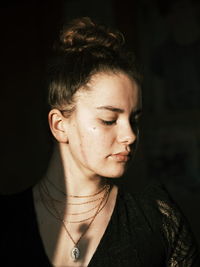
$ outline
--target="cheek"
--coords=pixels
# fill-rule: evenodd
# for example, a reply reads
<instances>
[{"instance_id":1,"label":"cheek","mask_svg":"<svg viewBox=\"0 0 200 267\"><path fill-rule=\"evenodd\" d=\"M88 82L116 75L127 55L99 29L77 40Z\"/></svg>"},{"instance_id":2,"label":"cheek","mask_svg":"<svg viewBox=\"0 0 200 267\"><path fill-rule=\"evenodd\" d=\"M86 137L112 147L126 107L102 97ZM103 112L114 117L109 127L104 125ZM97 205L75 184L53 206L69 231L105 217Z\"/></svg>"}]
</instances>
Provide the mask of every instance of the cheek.
<instances>
[{"instance_id":1,"label":"cheek","mask_svg":"<svg viewBox=\"0 0 200 267\"><path fill-rule=\"evenodd\" d=\"M88 154L95 158L102 155L104 156L108 154L106 153L109 153L113 142L113 135L111 132L111 131L106 130L101 127L95 126L85 126L84 133L85 134L81 134L81 145L80 143L81 151L85 157Z\"/></svg>"}]
</instances>

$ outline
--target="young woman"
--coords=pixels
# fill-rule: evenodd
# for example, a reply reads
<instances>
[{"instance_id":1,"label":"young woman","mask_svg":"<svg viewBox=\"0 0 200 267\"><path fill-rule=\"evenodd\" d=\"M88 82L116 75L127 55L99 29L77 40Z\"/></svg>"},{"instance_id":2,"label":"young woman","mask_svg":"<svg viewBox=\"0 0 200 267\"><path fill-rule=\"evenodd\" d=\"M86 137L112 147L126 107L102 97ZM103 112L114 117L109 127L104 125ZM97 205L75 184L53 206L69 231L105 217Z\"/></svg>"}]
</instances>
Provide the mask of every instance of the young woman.
<instances>
[{"instance_id":1,"label":"young woman","mask_svg":"<svg viewBox=\"0 0 200 267\"><path fill-rule=\"evenodd\" d=\"M128 193L114 185L113 180L123 175L128 163L135 152L138 135L137 123L141 110L141 98L140 79L132 55L124 51L124 40L122 35L117 32L96 24L88 18L80 18L65 27L62 31L55 58L49 69L49 100L50 110L48 115L49 125L55 140L53 153L46 173L41 181L36 185L19 194L3 198L4 204L7 208L3 213L3 255L10 253L5 266L110 266L154 267L159 266L199 266L197 249L191 233L182 214L172 201L162 186L154 185L147 187L142 194L134 195Z\"/></svg>"}]
</instances>

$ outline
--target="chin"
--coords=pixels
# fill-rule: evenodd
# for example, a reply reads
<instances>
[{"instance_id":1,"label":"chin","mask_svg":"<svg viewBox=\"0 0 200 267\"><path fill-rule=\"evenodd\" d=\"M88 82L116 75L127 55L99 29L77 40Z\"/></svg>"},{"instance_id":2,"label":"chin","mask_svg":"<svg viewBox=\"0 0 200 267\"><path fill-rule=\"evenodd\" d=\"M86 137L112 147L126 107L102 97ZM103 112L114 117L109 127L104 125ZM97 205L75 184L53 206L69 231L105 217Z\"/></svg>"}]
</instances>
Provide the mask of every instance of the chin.
<instances>
[{"instance_id":1,"label":"chin","mask_svg":"<svg viewBox=\"0 0 200 267\"><path fill-rule=\"evenodd\" d=\"M121 168L120 171L118 168L118 171L116 167L115 169L111 171L112 170L110 170L106 172L103 173L105 174L101 175L108 178L117 178L115 179L122 177L125 172L125 168Z\"/></svg>"},{"instance_id":2,"label":"chin","mask_svg":"<svg viewBox=\"0 0 200 267\"><path fill-rule=\"evenodd\" d=\"M113 172L109 173L111 174L106 177L110 178L117 178L115 179L122 177L127 171L129 165L127 164L123 164L125 165L120 167L122 168L118 168L116 167Z\"/></svg>"}]
</instances>

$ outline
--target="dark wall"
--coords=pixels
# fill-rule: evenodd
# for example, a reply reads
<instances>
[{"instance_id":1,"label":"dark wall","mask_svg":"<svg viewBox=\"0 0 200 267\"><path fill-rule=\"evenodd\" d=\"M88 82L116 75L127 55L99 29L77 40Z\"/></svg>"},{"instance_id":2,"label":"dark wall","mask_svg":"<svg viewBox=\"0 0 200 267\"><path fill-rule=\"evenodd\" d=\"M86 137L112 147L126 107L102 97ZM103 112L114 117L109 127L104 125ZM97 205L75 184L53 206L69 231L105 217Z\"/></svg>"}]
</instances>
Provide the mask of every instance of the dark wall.
<instances>
[{"instance_id":1,"label":"dark wall","mask_svg":"<svg viewBox=\"0 0 200 267\"><path fill-rule=\"evenodd\" d=\"M144 105L142 128L142 153L143 159L141 162L145 169L145 176L144 180L159 179L167 186L173 197L178 203L186 214L199 241L200 241L200 233L199 229L200 217L197 211L200 201L200 171L199 167L200 159L200 123L199 123L200 111L200 5L199 1L194 0L152 1L137 1L137 27L138 55L143 66L144 72L143 101Z\"/></svg>"},{"instance_id":2,"label":"dark wall","mask_svg":"<svg viewBox=\"0 0 200 267\"><path fill-rule=\"evenodd\" d=\"M43 119L44 93L45 82L44 79L46 60L49 55L51 45L57 34L58 26L63 15L63 9L62 2L48 1L48 3L36 1L10 1L0 7L1 29L1 40L0 44L1 50L1 88L0 92L1 98L1 172L1 191L11 192L20 190L35 182L44 170L46 158L46 143L44 131L45 124Z\"/></svg>"}]
</instances>

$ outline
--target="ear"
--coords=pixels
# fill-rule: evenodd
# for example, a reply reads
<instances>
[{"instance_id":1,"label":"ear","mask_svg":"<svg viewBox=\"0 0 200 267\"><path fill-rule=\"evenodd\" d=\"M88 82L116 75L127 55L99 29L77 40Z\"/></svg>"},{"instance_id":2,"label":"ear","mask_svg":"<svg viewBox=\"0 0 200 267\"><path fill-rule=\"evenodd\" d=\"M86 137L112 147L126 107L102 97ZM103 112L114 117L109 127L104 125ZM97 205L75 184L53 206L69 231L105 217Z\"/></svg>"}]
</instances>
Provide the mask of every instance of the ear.
<instances>
[{"instance_id":1,"label":"ear","mask_svg":"<svg viewBox=\"0 0 200 267\"><path fill-rule=\"evenodd\" d=\"M53 109L49 112L48 116L48 120L51 131L56 140L61 143L67 143L68 141L66 125L66 119L58 109Z\"/></svg>"}]
</instances>

